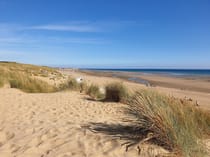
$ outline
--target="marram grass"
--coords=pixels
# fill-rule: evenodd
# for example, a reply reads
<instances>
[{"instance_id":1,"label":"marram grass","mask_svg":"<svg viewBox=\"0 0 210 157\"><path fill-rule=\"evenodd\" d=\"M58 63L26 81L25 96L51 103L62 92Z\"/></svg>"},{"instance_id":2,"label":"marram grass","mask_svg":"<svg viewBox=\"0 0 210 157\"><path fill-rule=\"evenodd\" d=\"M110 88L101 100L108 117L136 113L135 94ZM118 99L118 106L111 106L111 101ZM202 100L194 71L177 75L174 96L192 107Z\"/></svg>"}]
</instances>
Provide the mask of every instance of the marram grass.
<instances>
[{"instance_id":1,"label":"marram grass","mask_svg":"<svg viewBox=\"0 0 210 157\"><path fill-rule=\"evenodd\" d=\"M103 93L101 93L99 86L95 85L96 84L92 84L87 88L86 93L87 94L91 97L96 100L100 100L104 98L105 94Z\"/></svg>"},{"instance_id":2,"label":"marram grass","mask_svg":"<svg viewBox=\"0 0 210 157\"><path fill-rule=\"evenodd\" d=\"M117 102L122 102L122 103L126 102L126 98L127 99L129 95L128 96L128 91L126 87L121 83L115 82L117 83L111 83L106 85L105 88L106 93L105 96L104 101Z\"/></svg>"},{"instance_id":3,"label":"marram grass","mask_svg":"<svg viewBox=\"0 0 210 157\"><path fill-rule=\"evenodd\" d=\"M69 77L67 81L65 81L65 83L60 84L59 89L60 91L65 90L71 90L83 92L84 91L87 89L87 85L86 82L84 82L78 83L76 80L76 79Z\"/></svg>"},{"instance_id":4,"label":"marram grass","mask_svg":"<svg viewBox=\"0 0 210 157\"><path fill-rule=\"evenodd\" d=\"M32 78L29 76L25 74L15 73L16 74L12 73L14 74L10 74L10 78L8 80L11 87L12 88L16 88L21 90L25 92L34 93L48 93L57 91L56 87L52 87L54 86L48 84L48 83L38 79Z\"/></svg>"},{"instance_id":5,"label":"marram grass","mask_svg":"<svg viewBox=\"0 0 210 157\"><path fill-rule=\"evenodd\" d=\"M142 90L137 92L134 96L127 101L128 107L126 110L126 114L131 115L132 119L129 121L136 126L136 130L143 130L138 134L144 134L153 133L153 138L149 141L151 142L160 146L161 146L170 151L186 157L203 157L206 155L205 149L201 140L205 133L210 133L210 123L209 125L210 116L194 106L185 102L184 103L177 99L165 96L153 91L149 90Z\"/></svg>"},{"instance_id":6,"label":"marram grass","mask_svg":"<svg viewBox=\"0 0 210 157\"><path fill-rule=\"evenodd\" d=\"M57 88L51 85L50 85L46 82L38 79L33 76L41 76L43 73L46 74L48 73L58 75L59 73L52 69L47 67L35 66L33 65L21 64L10 62L0 62L0 87L1 87L5 84L10 84L11 88L17 88L25 92L34 93L43 93L56 92L57 90Z\"/></svg>"}]
</instances>

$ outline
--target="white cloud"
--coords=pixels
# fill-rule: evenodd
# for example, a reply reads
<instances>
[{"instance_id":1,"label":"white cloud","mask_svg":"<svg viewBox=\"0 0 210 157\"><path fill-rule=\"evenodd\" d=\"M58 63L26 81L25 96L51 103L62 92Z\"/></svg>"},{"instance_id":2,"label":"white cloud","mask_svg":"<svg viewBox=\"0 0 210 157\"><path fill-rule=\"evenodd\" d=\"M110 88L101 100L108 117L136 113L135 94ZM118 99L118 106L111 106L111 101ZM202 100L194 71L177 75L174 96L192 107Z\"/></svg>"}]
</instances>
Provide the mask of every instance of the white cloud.
<instances>
[{"instance_id":1,"label":"white cloud","mask_svg":"<svg viewBox=\"0 0 210 157\"><path fill-rule=\"evenodd\" d=\"M51 24L53 23L34 25L23 25L11 23L0 23L0 32L17 31L38 30L57 31L62 31L81 32L101 32L109 30L114 30L127 27L141 25L141 26L144 24L140 24L134 21L119 21L115 20L117 21L72 21L64 23L57 23Z\"/></svg>"},{"instance_id":2,"label":"white cloud","mask_svg":"<svg viewBox=\"0 0 210 157\"><path fill-rule=\"evenodd\" d=\"M65 31L80 32L96 32L100 30L96 27L87 25L39 25L37 26L32 26L27 28L29 29L40 30L44 30L59 31Z\"/></svg>"},{"instance_id":3,"label":"white cloud","mask_svg":"<svg viewBox=\"0 0 210 157\"><path fill-rule=\"evenodd\" d=\"M103 44L108 42L104 40L99 38L87 38L77 37L73 38L69 37L61 37L55 36L55 37L37 36L32 36L34 37L29 36L25 36L21 37L13 36L14 37L9 37L1 38L0 36L0 46L5 44L10 45L17 44L15 45L30 44L28 45L33 44L40 45L49 44L54 45L52 44L57 44L57 45L66 43L73 44Z\"/></svg>"}]
</instances>

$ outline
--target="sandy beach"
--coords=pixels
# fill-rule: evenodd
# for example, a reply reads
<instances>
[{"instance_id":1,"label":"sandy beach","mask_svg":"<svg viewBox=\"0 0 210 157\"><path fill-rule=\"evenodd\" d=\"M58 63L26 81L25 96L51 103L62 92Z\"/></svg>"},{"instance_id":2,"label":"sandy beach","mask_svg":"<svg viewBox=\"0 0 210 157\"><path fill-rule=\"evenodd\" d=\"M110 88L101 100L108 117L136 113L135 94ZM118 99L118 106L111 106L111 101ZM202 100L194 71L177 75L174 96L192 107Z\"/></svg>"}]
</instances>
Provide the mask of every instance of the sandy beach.
<instances>
[{"instance_id":1,"label":"sandy beach","mask_svg":"<svg viewBox=\"0 0 210 157\"><path fill-rule=\"evenodd\" d=\"M102 134L96 134L83 127L91 123L114 124L118 124L123 116L121 109L124 104L114 103L110 103L94 102L86 99L88 96L74 92L65 92L49 94L27 94L15 89L0 89L0 137L0 156L5 157L83 157L87 156L92 157L121 157L138 156L137 150L132 148L126 153L125 148L121 146L122 142L118 139L114 139L109 136ZM154 156L161 152L162 153L167 152L161 148L157 148L157 146L149 146L145 145L145 150L142 148L142 155L147 156Z\"/></svg>"},{"instance_id":2,"label":"sandy beach","mask_svg":"<svg viewBox=\"0 0 210 157\"><path fill-rule=\"evenodd\" d=\"M103 86L107 83L114 82L121 82L125 84L131 91L135 91L139 89L150 88L152 89L170 96L173 96L178 98L182 98L191 99L201 107L210 110L210 78L208 77L174 77L167 75L167 76L152 74L147 75L143 74L139 74L124 72L96 72L90 71L80 72L82 71L73 72L70 70L61 70L62 73L70 75L74 77L78 77L83 76L87 81L88 82L92 82ZM151 85L152 86L148 87L144 84L140 83L136 83L133 81L129 81L127 80L132 77L135 78L139 78L148 81ZM112 76L114 75L115 77Z\"/></svg>"},{"instance_id":3,"label":"sandy beach","mask_svg":"<svg viewBox=\"0 0 210 157\"><path fill-rule=\"evenodd\" d=\"M89 100L87 95L77 92L71 91L52 93L41 93L33 94L25 93L17 89L12 89L7 86L2 87L4 88L0 88L0 156L3 157L104 157L135 157L139 156L136 147L131 148L126 152L124 147L120 145L124 142L123 141L105 134L92 132L87 128L91 123L98 124L123 124L122 119L126 118L122 110L125 105L118 103L112 103L95 101ZM110 82L121 82L128 87L132 92L140 88L152 88L160 92L180 98L192 98L194 102L198 101L200 107L207 109L210 109L210 93L204 92L186 90L174 88L168 88L159 86L151 87L146 87L145 85L135 83L122 79L103 76L96 76L87 74L72 70L62 70L61 72L66 75L73 77L82 77L88 84L95 83L102 86ZM166 153L168 152L161 147L145 144L142 147L141 156L150 157ZM210 140L206 140L206 144L210 147Z\"/></svg>"}]
</instances>

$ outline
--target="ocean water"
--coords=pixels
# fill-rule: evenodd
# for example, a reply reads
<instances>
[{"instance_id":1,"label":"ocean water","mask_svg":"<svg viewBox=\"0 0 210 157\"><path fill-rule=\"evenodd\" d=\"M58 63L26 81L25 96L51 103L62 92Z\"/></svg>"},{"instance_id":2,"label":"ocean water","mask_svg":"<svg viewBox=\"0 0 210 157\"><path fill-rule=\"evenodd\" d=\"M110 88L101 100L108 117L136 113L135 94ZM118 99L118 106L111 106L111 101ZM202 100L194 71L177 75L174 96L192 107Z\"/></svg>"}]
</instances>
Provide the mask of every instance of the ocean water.
<instances>
[{"instance_id":1,"label":"ocean water","mask_svg":"<svg viewBox=\"0 0 210 157\"><path fill-rule=\"evenodd\" d=\"M101 71L118 72L133 72L138 73L138 72L142 74L142 73L145 74L159 74L166 75L183 76L210 76L210 69L87 69L85 70Z\"/></svg>"}]
</instances>

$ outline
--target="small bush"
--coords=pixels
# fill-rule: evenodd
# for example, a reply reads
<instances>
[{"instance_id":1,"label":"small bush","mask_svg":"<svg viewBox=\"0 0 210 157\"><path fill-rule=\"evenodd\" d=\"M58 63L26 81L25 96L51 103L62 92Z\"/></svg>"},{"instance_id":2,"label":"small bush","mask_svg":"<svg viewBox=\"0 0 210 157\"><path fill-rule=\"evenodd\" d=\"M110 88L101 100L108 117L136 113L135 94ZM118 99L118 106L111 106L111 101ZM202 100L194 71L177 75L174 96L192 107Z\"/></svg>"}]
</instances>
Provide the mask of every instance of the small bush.
<instances>
[{"instance_id":1,"label":"small bush","mask_svg":"<svg viewBox=\"0 0 210 157\"><path fill-rule=\"evenodd\" d=\"M106 84L105 90L106 92L105 96L104 101L119 102L126 102L126 100L128 97L128 93L126 88L120 83L112 83L107 85Z\"/></svg>"},{"instance_id":2,"label":"small bush","mask_svg":"<svg viewBox=\"0 0 210 157\"><path fill-rule=\"evenodd\" d=\"M126 109L126 113L134 117L129 121L136 126L135 129L139 131L136 133L140 135L144 134L153 133L153 138L149 141L161 146L170 151L177 152L182 155L191 157L198 156L204 156L205 152L204 148L202 146L201 140L203 133L207 132L209 133L209 116L202 111L197 108L186 102L183 104L179 100L165 96L153 91L142 90L136 93L128 102L128 109Z\"/></svg>"},{"instance_id":3,"label":"small bush","mask_svg":"<svg viewBox=\"0 0 210 157\"><path fill-rule=\"evenodd\" d=\"M88 88L86 93L94 99L100 99L104 98L104 94L100 92L100 90L98 86L93 84L91 84Z\"/></svg>"}]
</instances>

